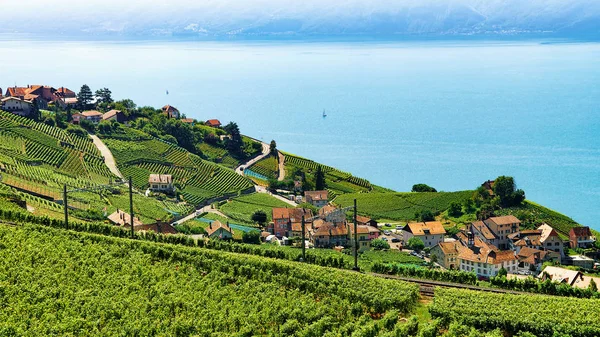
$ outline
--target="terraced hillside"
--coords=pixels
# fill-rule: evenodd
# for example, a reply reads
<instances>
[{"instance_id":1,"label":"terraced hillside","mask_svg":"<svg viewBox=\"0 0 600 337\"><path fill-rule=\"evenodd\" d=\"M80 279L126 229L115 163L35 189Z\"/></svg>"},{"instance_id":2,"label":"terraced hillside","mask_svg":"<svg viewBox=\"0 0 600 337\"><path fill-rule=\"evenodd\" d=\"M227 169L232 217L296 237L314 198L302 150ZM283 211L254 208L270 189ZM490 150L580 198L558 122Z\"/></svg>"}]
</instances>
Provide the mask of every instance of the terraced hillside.
<instances>
[{"instance_id":1,"label":"terraced hillside","mask_svg":"<svg viewBox=\"0 0 600 337\"><path fill-rule=\"evenodd\" d=\"M344 207L351 206L354 199L357 199L359 213L365 215L378 219L405 220L415 220L415 213L424 210L429 210L435 213L441 212L447 209L452 202L457 202L461 204L467 199L471 198L473 191L461 191L459 192L439 192L435 193L431 192L415 193L361 193L340 195L333 202Z\"/></svg>"},{"instance_id":2,"label":"terraced hillside","mask_svg":"<svg viewBox=\"0 0 600 337\"><path fill-rule=\"evenodd\" d=\"M111 173L97 149L89 138L6 112L0 110L0 162L2 190L18 195L36 215L46 215L52 218L63 218L62 193L64 184L70 189L94 188L94 192L84 191L69 193L69 205L72 209L71 215L83 219L102 220L102 213L110 214L118 208L129 209L129 203L125 187L97 188L119 179ZM135 194L134 199L134 210L144 223L151 223L158 219L168 220L179 213L191 212L192 207L161 201Z\"/></svg>"},{"instance_id":3,"label":"terraced hillside","mask_svg":"<svg viewBox=\"0 0 600 337\"><path fill-rule=\"evenodd\" d=\"M4 335L137 335L152 336L175 335L233 335L237 336L268 335L336 336L353 334L365 330L381 334L403 328L406 324L399 321L399 314L405 315L415 310L418 294L418 286L346 271L246 255L113 238L26 225L15 228L0 225L0 268L2 272L0 297L3 308L0 312L0 331Z\"/></svg>"},{"instance_id":4,"label":"terraced hillside","mask_svg":"<svg viewBox=\"0 0 600 337\"><path fill-rule=\"evenodd\" d=\"M208 199L227 194L236 194L253 186L249 180L237 174L232 170L204 160L180 147L157 139L138 130L123 128L118 132L107 136L103 136L103 140L113 153L120 171L126 176L131 176L135 187L144 191L148 186L148 179L150 174L169 174L173 176L175 186L177 187L186 201L197 206Z\"/></svg>"},{"instance_id":5,"label":"terraced hillside","mask_svg":"<svg viewBox=\"0 0 600 337\"><path fill-rule=\"evenodd\" d=\"M300 170L306 173L314 174L319 166L325 174L325 179L327 187L330 192L331 196L347 193L366 192L370 191L374 188L368 180L356 177L349 173L342 171L330 166L324 165L308 159L293 155L288 153L284 153L285 158L284 162L286 174L286 177L293 178L294 172Z\"/></svg>"},{"instance_id":6,"label":"terraced hillside","mask_svg":"<svg viewBox=\"0 0 600 337\"><path fill-rule=\"evenodd\" d=\"M58 128L35 122L30 119L14 115L0 110L0 163L2 170L2 183L27 192L52 200L62 199L61 194L63 184L73 188L82 188L105 184L116 177L110 173L98 151L89 138L70 133Z\"/></svg>"}]
</instances>

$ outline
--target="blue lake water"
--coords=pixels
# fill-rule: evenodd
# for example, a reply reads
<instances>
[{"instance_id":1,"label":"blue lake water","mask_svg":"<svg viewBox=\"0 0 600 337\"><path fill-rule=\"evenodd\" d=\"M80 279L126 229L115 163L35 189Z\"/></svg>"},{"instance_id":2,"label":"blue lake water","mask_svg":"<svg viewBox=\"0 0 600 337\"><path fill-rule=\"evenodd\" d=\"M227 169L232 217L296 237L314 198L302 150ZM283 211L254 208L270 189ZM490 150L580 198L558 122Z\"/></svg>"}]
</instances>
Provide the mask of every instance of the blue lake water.
<instances>
[{"instance_id":1,"label":"blue lake water","mask_svg":"<svg viewBox=\"0 0 600 337\"><path fill-rule=\"evenodd\" d=\"M600 44L593 43L487 42L304 43L298 42L55 42L13 41L5 37L0 43L0 86L38 84L69 87L76 90L85 82L93 88L109 87L116 98L130 98L140 105L174 105L189 117L201 119L218 118L223 122L236 121L244 133L266 141L275 139L281 149L349 171L374 183L405 192L415 183L427 183L442 191L472 189L487 179L511 174L530 199L564 213L585 225L599 229L600 179ZM328 117L321 117L324 108Z\"/></svg>"}]
</instances>

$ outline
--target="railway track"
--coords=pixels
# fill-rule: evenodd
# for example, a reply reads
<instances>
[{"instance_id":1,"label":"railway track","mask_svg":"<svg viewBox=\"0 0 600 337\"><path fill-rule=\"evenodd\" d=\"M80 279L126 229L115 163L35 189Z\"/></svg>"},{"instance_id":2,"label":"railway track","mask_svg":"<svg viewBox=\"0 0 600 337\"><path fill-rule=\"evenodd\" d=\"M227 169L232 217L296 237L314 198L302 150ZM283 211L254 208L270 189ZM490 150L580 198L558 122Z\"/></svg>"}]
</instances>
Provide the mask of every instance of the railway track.
<instances>
[{"instance_id":1,"label":"railway track","mask_svg":"<svg viewBox=\"0 0 600 337\"><path fill-rule=\"evenodd\" d=\"M435 292L435 287L458 288L479 291L491 292L495 293L516 294L527 294L527 293L502 289L496 288L492 288L469 285L456 283L437 281L413 278L399 276L374 273L368 273L371 275L382 278L399 280L407 282L415 283L419 285L421 295L427 297L433 297Z\"/></svg>"}]
</instances>

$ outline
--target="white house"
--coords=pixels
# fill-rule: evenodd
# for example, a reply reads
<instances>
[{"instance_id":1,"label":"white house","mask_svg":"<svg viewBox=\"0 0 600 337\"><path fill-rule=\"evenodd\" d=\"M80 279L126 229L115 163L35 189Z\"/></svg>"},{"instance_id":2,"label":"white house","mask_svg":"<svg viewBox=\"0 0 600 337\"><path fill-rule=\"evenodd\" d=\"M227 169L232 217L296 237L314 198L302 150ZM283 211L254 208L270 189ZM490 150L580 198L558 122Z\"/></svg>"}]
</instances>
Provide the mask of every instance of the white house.
<instances>
[{"instance_id":1,"label":"white house","mask_svg":"<svg viewBox=\"0 0 600 337\"><path fill-rule=\"evenodd\" d=\"M409 223L402 230L405 245L411 237L416 237L422 240L426 247L433 247L444 241L444 237L446 232L441 222L437 221L433 221L429 222Z\"/></svg>"},{"instance_id":2,"label":"white house","mask_svg":"<svg viewBox=\"0 0 600 337\"><path fill-rule=\"evenodd\" d=\"M174 189L173 184L173 180L171 175L159 174L150 174L149 179L149 189L154 192L171 193Z\"/></svg>"},{"instance_id":3,"label":"white house","mask_svg":"<svg viewBox=\"0 0 600 337\"><path fill-rule=\"evenodd\" d=\"M8 97L1 99L2 106L2 110L4 110L20 116L28 116L33 109L33 105L31 101L26 100L14 97Z\"/></svg>"},{"instance_id":4,"label":"white house","mask_svg":"<svg viewBox=\"0 0 600 337\"><path fill-rule=\"evenodd\" d=\"M463 271L476 273L478 276L488 278L497 275L501 268L506 269L508 273L513 273L517 271L518 267L518 260L513 251L500 251L494 246L488 244L479 238L474 236L472 233L468 233L468 241L466 245L459 248L459 252L457 257L459 269Z\"/></svg>"}]
</instances>

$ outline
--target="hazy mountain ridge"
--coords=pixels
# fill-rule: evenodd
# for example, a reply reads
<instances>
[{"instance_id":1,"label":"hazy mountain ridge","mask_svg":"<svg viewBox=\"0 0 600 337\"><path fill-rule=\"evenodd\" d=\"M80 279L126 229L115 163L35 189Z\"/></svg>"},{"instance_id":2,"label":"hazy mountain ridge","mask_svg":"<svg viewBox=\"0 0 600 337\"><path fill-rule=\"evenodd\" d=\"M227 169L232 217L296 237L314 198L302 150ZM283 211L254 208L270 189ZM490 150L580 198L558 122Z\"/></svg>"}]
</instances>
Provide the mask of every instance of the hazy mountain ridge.
<instances>
[{"instance_id":1,"label":"hazy mountain ridge","mask_svg":"<svg viewBox=\"0 0 600 337\"><path fill-rule=\"evenodd\" d=\"M170 3L147 4L139 0L122 3L111 0L101 2L96 0L88 1L83 4L60 4L41 12L29 10L40 0L25 0L19 4L31 2L32 6L3 5L13 13L0 21L0 32L41 33L54 33L64 35L99 35L114 34L126 36L159 36L184 35L208 37L231 36L301 36L346 35L512 35L539 33L551 35L600 36L600 1L592 0L460 0L428 1L406 0L386 2L382 0L364 1L350 0L341 2L333 0L325 1L307 0L300 2L285 0L270 1L266 0L236 1L231 0L198 2L189 0L180 0Z\"/></svg>"}]
</instances>

